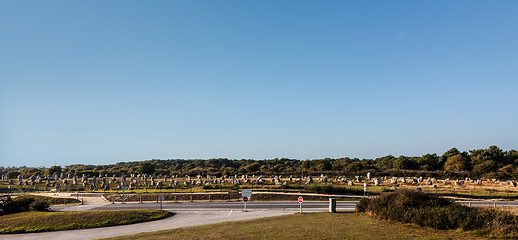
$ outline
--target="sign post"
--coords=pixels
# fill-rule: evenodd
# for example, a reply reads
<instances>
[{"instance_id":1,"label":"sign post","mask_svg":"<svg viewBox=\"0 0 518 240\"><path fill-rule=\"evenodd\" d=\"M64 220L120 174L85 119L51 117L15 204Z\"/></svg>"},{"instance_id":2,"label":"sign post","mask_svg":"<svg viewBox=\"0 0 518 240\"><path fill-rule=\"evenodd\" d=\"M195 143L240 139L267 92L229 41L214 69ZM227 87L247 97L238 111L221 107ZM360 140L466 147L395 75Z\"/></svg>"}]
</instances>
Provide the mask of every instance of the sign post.
<instances>
[{"instance_id":1,"label":"sign post","mask_svg":"<svg viewBox=\"0 0 518 240\"><path fill-rule=\"evenodd\" d=\"M299 212L302 213L302 207L303 197L301 196L299 196L298 200L300 207L299 205L300 209Z\"/></svg>"},{"instance_id":2,"label":"sign post","mask_svg":"<svg viewBox=\"0 0 518 240\"><path fill-rule=\"evenodd\" d=\"M244 203L244 211L247 211L246 206L247 200L248 202L248 197L243 197L243 199L242 199Z\"/></svg>"},{"instance_id":3,"label":"sign post","mask_svg":"<svg viewBox=\"0 0 518 240\"><path fill-rule=\"evenodd\" d=\"M164 196L162 195L161 194L158 198L158 199L160 202L160 210L162 210L162 201L164 200Z\"/></svg>"},{"instance_id":4,"label":"sign post","mask_svg":"<svg viewBox=\"0 0 518 240\"><path fill-rule=\"evenodd\" d=\"M250 190L242 190L241 192L243 203L244 201L244 211L247 211L246 207L246 203L252 195L252 191Z\"/></svg>"},{"instance_id":5,"label":"sign post","mask_svg":"<svg viewBox=\"0 0 518 240\"><path fill-rule=\"evenodd\" d=\"M364 196L366 196L366 191L367 183L364 183Z\"/></svg>"},{"instance_id":6,"label":"sign post","mask_svg":"<svg viewBox=\"0 0 518 240\"><path fill-rule=\"evenodd\" d=\"M125 201L125 185L126 184L122 183L122 187L123 195L122 202L124 205Z\"/></svg>"}]
</instances>

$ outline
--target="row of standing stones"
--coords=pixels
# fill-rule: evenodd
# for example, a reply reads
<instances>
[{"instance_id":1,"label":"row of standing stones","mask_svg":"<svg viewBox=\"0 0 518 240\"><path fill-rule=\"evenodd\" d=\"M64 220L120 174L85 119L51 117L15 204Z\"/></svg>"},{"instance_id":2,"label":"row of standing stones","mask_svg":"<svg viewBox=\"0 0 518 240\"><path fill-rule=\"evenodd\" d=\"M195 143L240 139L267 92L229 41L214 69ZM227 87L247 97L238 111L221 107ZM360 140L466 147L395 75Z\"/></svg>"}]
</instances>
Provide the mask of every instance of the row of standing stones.
<instances>
[{"instance_id":1,"label":"row of standing stones","mask_svg":"<svg viewBox=\"0 0 518 240\"><path fill-rule=\"evenodd\" d=\"M106 175L90 176L84 174L80 177L69 174L59 174L43 176L37 176L33 175L27 178L21 175L17 176L17 186L32 186L36 189L40 188L36 184L44 184L47 189L51 188L58 191L64 189L66 190L72 184L73 186L82 185L83 189L87 189L94 191L99 189L106 190L110 190L110 186L120 190L124 186L129 190L148 188L153 188L162 189L168 182L170 187L175 187L181 184L188 187L193 186L225 185L229 184L234 185L239 185L247 183L252 184L270 184L287 186L291 183L299 182L306 184L310 184L316 182L346 184L351 187L357 183L367 183L376 186L393 186L401 183L413 185L431 185L431 187L436 188L441 184L445 186L450 185L457 186L461 186L465 184L480 185L484 183L492 183L501 186L517 187L517 183L513 180L505 181L500 181L496 179L458 179L454 180L446 179L439 180L434 178L414 177L399 177L389 176L375 177L369 172L364 176L360 175L353 178L348 178L344 176L340 176L332 178L324 174L317 176L283 177L279 175L270 177L242 175L227 176L217 177L209 175L204 177L200 175L193 177L187 175L182 177L176 175L170 176L139 174L133 174L118 176L114 175L110 176ZM8 181L9 189L11 189L11 185L15 185L15 180L7 178L7 175L1 175L0 180Z\"/></svg>"}]
</instances>

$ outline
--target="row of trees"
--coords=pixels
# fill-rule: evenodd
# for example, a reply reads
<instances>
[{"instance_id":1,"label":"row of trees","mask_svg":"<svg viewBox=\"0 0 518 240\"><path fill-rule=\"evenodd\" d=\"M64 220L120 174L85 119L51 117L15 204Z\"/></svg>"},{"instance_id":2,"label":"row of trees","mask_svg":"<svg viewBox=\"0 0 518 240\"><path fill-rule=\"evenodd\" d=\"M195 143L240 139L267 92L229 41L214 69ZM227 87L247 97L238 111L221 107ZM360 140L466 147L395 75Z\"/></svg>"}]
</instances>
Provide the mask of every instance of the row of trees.
<instances>
[{"instance_id":1,"label":"row of trees","mask_svg":"<svg viewBox=\"0 0 518 240\"><path fill-rule=\"evenodd\" d=\"M153 159L153 160L130 162L122 162L111 165L71 165L64 168L57 166L46 168L30 168L24 167L6 168L0 167L0 174L7 174L11 179L20 174L25 176L36 175L50 175L62 172L66 174L77 175L87 174L91 176L100 174L117 175L136 173L155 175L204 175L208 174L218 176L240 174L255 174L268 175L272 174L295 175L315 175L323 173L334 175L350 175L368 171L381 175L392 175L394 171L408 175L420 175L432 173L436 176L449 176L453 175L479 178L518 179L518 154L517 150L504 151L496 146L492 146L486 149L479 149L461 153L456 147L449 150L440 156L436 154L428 154L418 157L401 156L397 157L390 155L374 159L367 159L349 158L305 160L288 159L252 160L247 159L237 160L231 160L226 158L202 160L186 160L182 159L166 160Z\"/></svg>"}]
</instances>

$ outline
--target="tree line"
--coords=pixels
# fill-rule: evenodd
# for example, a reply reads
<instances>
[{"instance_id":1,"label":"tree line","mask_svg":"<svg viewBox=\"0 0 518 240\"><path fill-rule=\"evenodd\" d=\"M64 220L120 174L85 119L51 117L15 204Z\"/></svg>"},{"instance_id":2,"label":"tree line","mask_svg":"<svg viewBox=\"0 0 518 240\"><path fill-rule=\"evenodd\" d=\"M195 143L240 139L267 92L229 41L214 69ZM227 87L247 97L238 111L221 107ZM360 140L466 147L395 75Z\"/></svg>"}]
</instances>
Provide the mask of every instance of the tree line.
<instances>
[{"instance_id":1,"label":"tree line","mask_svg":"<svg viewBox=\"0 0 518 240\"><path fill-rule=\"evenodd\" d=\"M457 148L453 148L441 155L433 154L426 154L419 157L401 156L397 157L390 155L372 159L362 159L345 157L335 159L331 158L308 160L302 160L283 158L260 160L243 159L239 160L223 158L203 160L199 159L192 160L178 159L161 160L157 159L129 162L124 162L108 165L89 165L77 164L63 167L59 166L53 166L48 168L12 167L0 167L0 174L6 175L10 178L15 178L20 174L27 177L33 175L47 176L57 173L62 173L80 176L84 174L92 176L97 175L128 175L132 173L154 175L178 175L182 176L209 175L217 176L241 174L256 175L318 175L322 174L333 175L343 175L348 176L370 172L376 175L423 176L446 177L463 177L495 179L518 179L518 152L514 150L504 151L496 146L491 146L486 149L477 149L466 152L460 152Z\"/></svg>"}]
</instances>

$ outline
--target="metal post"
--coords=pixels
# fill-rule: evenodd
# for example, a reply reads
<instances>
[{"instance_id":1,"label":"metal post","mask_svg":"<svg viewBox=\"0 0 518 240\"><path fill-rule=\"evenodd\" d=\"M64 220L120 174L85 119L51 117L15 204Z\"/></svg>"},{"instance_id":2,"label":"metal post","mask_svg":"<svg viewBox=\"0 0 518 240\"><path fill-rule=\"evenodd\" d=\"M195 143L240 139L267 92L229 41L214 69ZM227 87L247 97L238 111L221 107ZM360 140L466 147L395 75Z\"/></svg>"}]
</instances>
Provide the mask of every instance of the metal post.
<instances>
[{"instance_id":1,"label":"metal post","mask_svg":"<svg viewBox=\"0 0 518 240\"><path fill-rule=\"evenodd\" d=\"M302 213L302 203L299 203L300 207L299 213Z\"/></svg>"}]
</instances>

